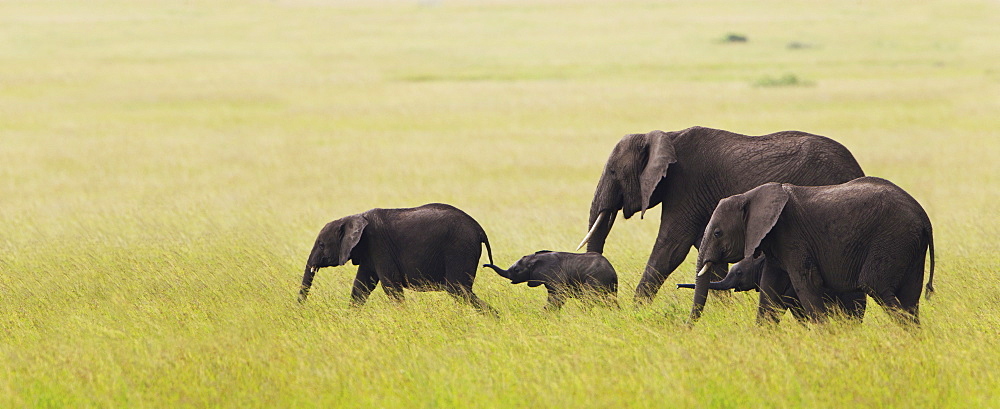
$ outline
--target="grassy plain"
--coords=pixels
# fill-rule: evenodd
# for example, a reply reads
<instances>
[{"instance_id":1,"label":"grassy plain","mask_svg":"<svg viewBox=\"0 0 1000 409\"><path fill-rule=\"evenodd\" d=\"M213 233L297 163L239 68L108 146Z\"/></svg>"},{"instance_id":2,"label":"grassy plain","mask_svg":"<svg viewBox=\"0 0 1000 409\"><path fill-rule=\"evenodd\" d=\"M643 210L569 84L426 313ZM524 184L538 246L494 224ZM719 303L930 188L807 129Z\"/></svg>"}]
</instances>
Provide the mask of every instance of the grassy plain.
<instances>
[{"instance_id":1,"label":"grassy plain","mask_svg":"<svg viewBox=\"0 0 1000 409\"><path fill-rule=\"evenodd\" d=\"M415 1L355 2L312 0L233 1L11 0L0 2L0 223L0 407L1000 407L1000 244L1000 46L1000 2L971 0L927 1ZM434 201L453 203L478 219L490 236L498 265L539 249L572 250L585 231L590 196L612 145L626 133L682 129L695 124L755 135L794 128L834 137L852 150L868 174L892 179L920 200L934 221L938 258L936 299L922 304L923 329L907 333L872 306L863 325L802 326L787 317L776 329L754 326L754 296L710 299L704 319L694 328L684 326L691 293L669 288L693 277L692 257L675 273L650 308L631 309L631 295L654 239L658 215L616 223L606 253L621 274L623 311L586 310L571 302L560 315L543 315L544 290L509 285L489 270L480 270L475 291L503 313L496 321L437 293L408 293L405 307L392 306L380 288L362 310L346 308L355 266L321 270L307 306L294 302L305 258L318 229L327 221L374 207L407 207ZM722 42L730 32L748 36L747 43Z\"/></svg>"}]
</instances>

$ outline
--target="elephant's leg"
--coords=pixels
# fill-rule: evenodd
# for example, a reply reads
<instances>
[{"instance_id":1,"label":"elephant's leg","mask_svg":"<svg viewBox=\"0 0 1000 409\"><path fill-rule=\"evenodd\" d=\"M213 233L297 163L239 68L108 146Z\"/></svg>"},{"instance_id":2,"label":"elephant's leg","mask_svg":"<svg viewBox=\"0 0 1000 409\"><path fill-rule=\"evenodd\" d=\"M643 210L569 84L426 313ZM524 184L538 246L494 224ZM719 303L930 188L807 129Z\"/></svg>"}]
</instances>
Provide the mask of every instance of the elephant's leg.
<instances>
[{"instance_id":1,"label":"elephant's leg","mask_svg":"<svg viewBox=\"0 0 1000 409\"><path fill-rule=\"evenodd\" d=\"M865 292L846 292L833 295L833 299L837 302L838 306L842 309L846 317L854 321L862 322L865 313L867 300Z\"/></svg>"},{"instance_id":2,"label":"elephant's leg","mask_svg":"<svg viewBox=\"0 0 1000 409\"><path fill-rule=\"evenodd\" d=\"M790 282L787 289L782 296L782 306L790 311L792 315L798 322L802 323L808 320L808 317L805 312L805 309L802 304L797 295L791 287Z\"/></svg>"},{"instance_id":3,"label":"elephant's leg","mask_svg":"<svg viewBox=\"0 0 1000 409\"><path fill-rule=\"evenodd\" d=\"M544 310L554 312L559 311L565 303L566 299L565 295L553 290L548 290L548 295L547 304Z\"/></svg>"},{"instance_id":4,"label":"elephant's leg","mask_svg":"<svg viewBox=\"0 0 1000 409\"><path fill-rule=\"evenodd\" d=\"M909 266L909 260L901 260L873 251L863 265L859 278L859 283L862 288L897 321L903 324L919 324L915 308L915 302L918 298L921 282L913 283L904 282L906 271ZM907 302L906 306L898 296L905 293ZM875 244L871 247L876 249L893 248ZM905 292L902 287L897 288L894 284L907 287Z\"/></svg>"},{"instance_id":5,"label":"elephant's leg","mask_svg":"<svg viewBox=\"0 0 1000 409\"><path fill-rule=\"evenodd\" d=\"M377 275L378 280L381 284L383 289L391 301L401 304L404 300L403 290L406 280L403 272L399 270L398 265L406 265L400 262L396 256L390 252L381 249L368 256L369 265Z\"/></svg>"},{"instance_id":6,"label":"elephant's leg","mask_svg":"<svg viewBox=\"0 0 1000 409\"><path fill-rule=\"evenodd\" d=\"M477 310L483 313L491 315L495 317L499 317L499 312L494 308L481 299L472 291L471 287L467 287L460 285L446 285L446 291L457 301L467 303L471 305Z\"/></svg>"},{"instance_id":7,"label":"elephant's leg","mask_svg":"<svg viewBox=\"0 0 1000 409\"><path fill-rule=\"evenodd\" d=\"M789 279L802 306L806 316L810 319L817 322L824 322L826 318L826 307L823 300L823 292L820 285L821 281L818 269L805 257L799 257L799 261L789 264L800 268L798 271L787 271Z\"/></svg>"},{"instance_id":8,"label":"elephant's leg","mask_svg":"<svg viewBox=\"0 0 1000 409\"><path fill-rule=\"evenodd\" d=\"M884 308L891 317L902 325L912 324L919 325L919 320L917 316L905 310L899 299L892 291L887 289L872 295L873 299Z\"/></svg>"},{"instance_id":9,"label":"elephant's leg","mask_svg":"<svg viewBox=\"0 0 1000 409\"><path fill-rule=\"evenodd\" d=\"M486 314L490 315L494 317L499 317L499 311L481 299L469 289L469 299L471 304L479 311Z\"/></svg>"},{"instance_id":10,"label":"elephant's leg","mask_svg":"<svg viewBox=\"0 0 1000 409\"><path fill-rule=\"evenodd\" d=\"M450 254L446 255L444 279L444 289L458 301L468 303L481 312L497 317L499 316L499 312L476 295L472 289L478 263L479 254L477 253L475 258L471 258L466 254L460 251L463 246L455 246ZM477 241L476 246L477 250L479 245Z\"/></svg>"},{"instance_id":11,"label":"elephant's leg","mask_svg":"<svg viewBox=\"0 0 1000 409\"><path fill-rule=\"evenodd\" d=\"M774 299L781 295L771 294L765 291L761 291L759 297L759 301L757 317L757 325L776 324L780 322L780 317L784 309L780 302L775 302Z\"/></svg>"},{"instance_id":12,"label":"elephant's leg","mask_svg":"<svg viewBox=\"0 0 1000 409\"><path fill-rule=\"evenodd\" d=\"M921 255L912 262L908 269L904 274L898 290L896 293L903 310L912 316L914 321L918 321L919 305L920 296L924 289L923 285L925 261L921 251Z\"/></svg>"},{"instance_id":13,"label":"elephant's leg","mask_svg":"<svg viewBox=\"0 0 1000 409\"><path fill-rule=\"evenodd\" d=\"M351 306L361 306L365 304L369 296L379 282L379 278L374 269L364 264L359 266L355 280L352 288L351 297Z\"/></svg>"},{"instance_id":14,"label":"elephant's leg","mask_svg":"<svg viewBox=\"0 0 1000 409\"><path fill-rule=\"evenodd\" d=\"M820 292L815 289L806 287L799 290L798 287L796 292L799 297L805 317L815 322L825 322L826 320L827 311ZM792 280L794 286L797 280Z\"/></svg>"},{"instance_id":15,"label":"elephant's leg","mask_svg":"<svg viewBox=\"0 0 1000 409\"><path fill-rule=\"evenodd\" d=\"M403 289L403 284L399 281L383 279L382 284L383 289L392 301L396 302L397 304L401 304L405 301Z\"/></svg>"},{"instance_id":16,"label":"elephant's leg","mask_svg":"<svg viewBox=\"0 0 1000 409\"><path fill-rule=\"evenodd\" d=\"M787 274L783 271L775 267L768 265L762 273L760 284L760 293L757 320L758 325L762 325L768 323L778 323L781 316L784 312L786 305L784 297L790 287L790 283Z\"/></svg>"},{"instance_id":17,"label":"elephant's leg","mask_svg":"<svg viewBox=\"0 0 1000 409\"><path fill-rule=\"evenodd\" d=\"M665 229L661 229L655 243L635 292L634 300L637 305L645 305L652 301L667 277L683 262L691 248L691 240L684 239L679 241L679 237L668 237ZM717 280L725 275L725 266L714 267L712 273L718 276L713 280Z\"/></svg>"},{"instance_id":18,"label":"elephant's leg","mask_svg":"<svg viewBox=\"0 0 1000 409\"><path fill-rule=\"evenodd\" d=\"M614 308L612 309L620 310L621 308L616 295L612 294L607 294L605 297L606 303L609 308Z\"/></svg>"},{"instance_id":19,"label":"elephant's leg","mask_svg":"<svg viewBox=\"0 0 1000 409\"><path fill-rule=\"evenodd\" d=\"M603 306L616 309L620 309L620 306L618 302L616 293L609 290L599 291L598 299Z\"/></svg>"}]
</instances>

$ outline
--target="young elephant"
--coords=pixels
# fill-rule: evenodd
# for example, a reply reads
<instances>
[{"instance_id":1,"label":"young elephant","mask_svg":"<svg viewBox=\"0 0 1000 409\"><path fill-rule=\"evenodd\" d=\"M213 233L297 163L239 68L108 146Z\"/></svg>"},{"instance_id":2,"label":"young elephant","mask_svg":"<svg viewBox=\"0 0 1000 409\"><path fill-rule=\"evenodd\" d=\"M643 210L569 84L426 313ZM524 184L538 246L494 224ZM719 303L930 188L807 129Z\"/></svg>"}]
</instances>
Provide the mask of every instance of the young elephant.
<instances>
[{"instance_id":1,"label":"young elephant","mask_svg":"<svg viewBox=\"0 0 1000 409\"><path fill-rule=\"evenodd\" d=\"M747 257L731 266L727 275L721 282L710 282L709 289L716 290L733 290L737 292L754 290L760 292L760 280L767 266L766 256L761 255L757 257ZM863 318L866 307L866 296L864 292L858 291L843 293L835 293L824 289L823 294L823 303L826 308L838 308L848 317L860 322ZM780 295L780 302L776 303L776 316L780 316L786 309L790 310L795 318L801 321L807 319L802 304L790 283L786 283L782 288L776 288L775 292ZM684 288L695 289L695 284L677 284L678 288Z\"/></svg>"},{"instance_id":2,"label":"young elephant","mask_svg":"<svg viewBox=\"0 0 1000 409\"><path fill-rule=\"evenodd\" d=\"M610 262L601 253L577 253L555 252L544 250L523 257L506 270L492 264L484 264L484 267L492 268L501 276L511 280L512 285L527 282L529 287L544 285L548 293L548 301L547 310L560 310L567 298L588 295L605 304L617 306L616 296L618 283L617 274Z\"/></svg>"},{"instance_id":3,"label":"young elephant","mask_svg":"<svg viewBox=\"0 0 1000 409\"><path fill-rule=\"evenodd\" d=\"M697 302L699 294L707 294L711 281L705 273L714 264L735 262L760 252L768 259L760 280L761 294L757 322L776 321L782 287L791 284L807 316L814 320L823 320L826 308L822 300L824 292L846 293L863 290L899 321L918 324L918 305L923 283L925 255L930 252L930 275L926 286L928 298L933 290L934 254L932 227L929 218L916 200L891 182L876 177L863 177L838 185L805 187L787 184L769 183L720 201L709 222L700 246L695 302L691 314L692 322L700 316L704 302Z\"/></svg>"},{"instance_id":4,"label":"young elephant","mask_svg":"<svg viewBox=\"0 0 1000 409\"><path fill-rule=\"evenodd\" d=\"M482 228L471 216L450 205L435 203L412 208L392 209L374 209L330 222L320 231L307 261L300 291L299 302L305 301L318 268L345 265L350 259L358 268L351 295L353 305L363 305L379 281L392 300L403 301L403 288L419 291L443 290L457 298L468 302L481 311L497 314L495 310L473 294L472 288L481 254L481 244L485 244L490 261L492 256L487 236Z\"/></svg>"}]
</instances>

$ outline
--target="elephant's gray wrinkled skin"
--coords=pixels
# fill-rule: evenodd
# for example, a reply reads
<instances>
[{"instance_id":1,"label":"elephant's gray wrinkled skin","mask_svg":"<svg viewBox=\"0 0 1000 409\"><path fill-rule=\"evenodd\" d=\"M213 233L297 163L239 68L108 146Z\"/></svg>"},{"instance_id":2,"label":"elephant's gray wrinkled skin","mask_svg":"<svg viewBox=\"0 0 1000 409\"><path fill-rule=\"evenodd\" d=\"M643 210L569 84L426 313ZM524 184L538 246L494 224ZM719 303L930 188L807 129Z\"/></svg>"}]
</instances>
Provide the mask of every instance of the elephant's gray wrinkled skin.
<instances>
[{"instance_id":1,"label":"elephant's gray wrinkled skin","mask_svg":"<svg viewBox=\"0 0 1000 409\"><path fill-rule=\"evenodd\" d=\"M588 251L603 253L605 242L619 210L626 219L637 213L641 215L658 204L662 204L658 234L635 294L636 303L643 304L651 301L665 280L685 258L691 247L698 246L705 227L718 201L731 195L741 193L767 182L784 182L807 186L843 183L865 174L847 148L829 138L797 131L787 131L758 136L749 136L716 129L694 127L685 130L672 132L653 131L646 134L625 135L617 144L609 157L594 194L589 219L590 232L585 240ZM714 266L711 276L718 280L726 274L726 265Z\"/></svg>"},{"instance_id":2,"label":"elephant's gray wrinkled skin","mask_svg":"<svg viewBox=\"0 0 1000 409\"><path fill-rule=\"evenodd\" d=\"M300 291L299 302L305 301L318 268L345 265L350 259L358 268L351 295L352 305L359 306L364 304L379 281L391 299L402 302L404 288L420 291L444 290L456 298L468 302L481 311L496 315L495 310L476 296L472 289L484 243L491 263L493 258L485 231L471 216L453 206L437 203L433 203L413 208L389 209L374 209L330 222L320 231L307 261Z\"/></svg>"},{"instance_id":3,"label":"elephant's gray wrinkled skin","mask_svg":"<svg viewBox=\"0 0 1000 409\"><path fill-rule=\"evenodd\" d=\"M548 293L548 303L545 310L559 310L569 298L588 297L600 303L617 306L616 298L618 282L617 273L608 260L599 253L572 253L547 251L543 250L523 257L506 270L492 264L484 264L484 267L490 267L501 276L510 280L512 284L527 283L530 288L544 285Z\"/></svg>"},{"instance_id":4,"label":"elephant's gray wrinkled skin","mask_svg":"<svg viewBox=\"0 0 1000 409\"><path fill-rule=\"evenodd\" d=\"M733 290L737 292L754 290L760 292L760 280L767 266L766 257L761 255L756 257L747 257L731 266L725 278L721 281L709 282L709 289L722 291ZM827 309L838 308L846 317L858 322L862 322L867 302L865 293L861 291L842 293L835 293L824 289L823 294L823 302ZM788 279L774 285L775 293L780 294L779 301L774 303L776 308L775 316L780 317L781 313L786 309L790 310L794 317L801 322L807 319L801 303L794 289ZM677 284L678 288L685 288L694 289L696 284Z\"/></svg>"},{"instance_id":5,"label":"elephant's gray wrinkled skin","mask_svg":"<svg viewBox=\"0 0 1000 409\"><path fill-rule=\"evenodd\" d=\"M871 177L862 177L840 185L803 187L789 184L769 183L720 201L709 222L701 244L696 289L709 287L710 277L705 273L713 264L736 262L760 252L768 259L758 284L761 290L758 323L777 322L782 285L788 281L794 290L807 317L815 321L824 321L827 312L823 300L824 292L844 293L862 291L881 305L899 322L919 324L918 307L923 282L926 253L930 254L930 272L926 287L928 299L933 291L934 251L931 222L922 207L912 196L887 180ZM705 302L696 298L691 313L692 322L700 318Z\"/></svg>"}]
</instances>

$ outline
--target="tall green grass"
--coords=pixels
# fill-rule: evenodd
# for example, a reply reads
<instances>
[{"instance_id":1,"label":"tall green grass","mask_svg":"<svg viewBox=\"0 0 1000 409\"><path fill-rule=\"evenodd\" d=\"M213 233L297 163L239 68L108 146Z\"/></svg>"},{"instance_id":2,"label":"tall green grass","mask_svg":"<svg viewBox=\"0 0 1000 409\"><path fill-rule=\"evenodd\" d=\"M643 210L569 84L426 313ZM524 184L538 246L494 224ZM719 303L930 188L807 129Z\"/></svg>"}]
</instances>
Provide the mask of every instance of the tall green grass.
<instances>
[{"instance_id":1,"label":"tall green grass","mask_svg":"<svg viewBox=\"0 0 1000 409\"><path fill-rule=\"evenodd\" d=\"M1000 407L998 261L1000 181L1000 103L999 4L986 1L745 2L451 1L22 1L0 2L0 356L0 407ZM650 308L632 309L631 296L656 235L657 217L617 222L605 253L620 272L622 311L568 305L560 315L544 314L544 291L508 284L489 270L481 270L474 290L503 314L492 320L440 293L407 293L404 306L393 305L379 289L361 310L346 307L355 266L320 270L308 305L294 302L305 258L318 229L332 219L377 207L407 207L438 200L465 209L486 228L500 266L538 249L571 250L585 232L590 196L612 146L625 133L683 129L695 124L757 135L792 128L830 136L850 147L868 174L889 178L913 194L933 218L938 256L937 297L921 304L922 329L906 332L873 304L863 324L800 325L788 316L777 328L756 327L754 295L712 298L698 326L684 326L691 294L670 287L693 278L691 259L674 272ZM809 81L809 86L759 87L754 82L789 75ZM718 41L733 32L748 36L743 44Z\"/></svg>"}]
</instances>

